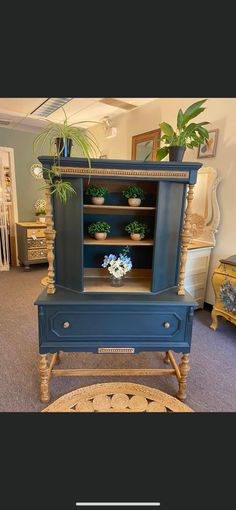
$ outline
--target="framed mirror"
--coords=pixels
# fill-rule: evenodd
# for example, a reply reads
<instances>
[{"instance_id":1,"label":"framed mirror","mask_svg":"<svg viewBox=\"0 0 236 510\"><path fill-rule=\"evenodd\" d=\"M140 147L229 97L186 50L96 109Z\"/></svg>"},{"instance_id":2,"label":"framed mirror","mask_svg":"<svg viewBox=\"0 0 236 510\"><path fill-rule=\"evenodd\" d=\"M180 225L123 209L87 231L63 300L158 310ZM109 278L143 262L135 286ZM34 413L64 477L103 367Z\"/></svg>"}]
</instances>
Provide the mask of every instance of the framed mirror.
<instances>
[{"instance_id":1,"label":"framed mirror","mask_svg":"<svg viewBox=\"0 0 236 510\"><path fill-rule=\"evenodd\" d=\"M161 129L156 129L158 130L154 130L140 134L136 135L132 137L132 148L131 159L134 160L142 160L140 161L149 160L156 160L156 152L160 145Z\"/></svg>"}]
</instances>

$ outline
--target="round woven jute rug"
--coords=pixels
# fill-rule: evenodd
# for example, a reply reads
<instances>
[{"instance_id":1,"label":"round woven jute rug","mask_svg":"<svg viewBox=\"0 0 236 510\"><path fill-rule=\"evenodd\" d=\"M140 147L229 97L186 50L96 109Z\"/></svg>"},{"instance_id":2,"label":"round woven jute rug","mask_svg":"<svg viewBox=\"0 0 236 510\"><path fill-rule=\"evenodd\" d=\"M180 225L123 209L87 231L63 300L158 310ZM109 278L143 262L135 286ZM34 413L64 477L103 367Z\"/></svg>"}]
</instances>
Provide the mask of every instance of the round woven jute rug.
<instances>
[{"instance_id":1,"label":"round woven jute rug","mask_svg":"<svg viewBox=\"0 0 236 510\"><path fill-rule=\"evenodd\" d=\"M112 383L102 383L80 388L64 395L45 408L42 412L134 412L193 412L193 410L174 397L167 394L159 390L146 386L133 383L118 382Z\"/></svg>"}]
</instances>

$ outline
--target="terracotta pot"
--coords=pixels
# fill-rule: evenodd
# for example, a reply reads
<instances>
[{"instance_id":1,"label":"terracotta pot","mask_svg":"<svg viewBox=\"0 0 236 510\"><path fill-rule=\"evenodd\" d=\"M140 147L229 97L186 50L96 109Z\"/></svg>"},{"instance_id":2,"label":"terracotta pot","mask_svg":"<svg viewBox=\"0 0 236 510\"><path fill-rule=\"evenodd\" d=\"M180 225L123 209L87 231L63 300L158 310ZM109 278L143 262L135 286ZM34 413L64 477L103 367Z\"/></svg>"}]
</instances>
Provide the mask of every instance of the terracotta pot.
<instances>
[{"instance_id":1,"label":"terracotta pot","mask_svg":"<svg viewBox=\"0 0 236 510\"><path fill-rule=\"evenodd\" d=\"M91 197L91 200L93 204L98 205L102 205L104 202L104 197Z\"/></svg>"},{"instance_id":2,"label":"terracotta pot","mask_svg":"<svg viewBox=\"0 0 236 510\"><path fill-rule=\"evenodd\" d=\"M140 241L141 239L141 237L139 233L132 233L131 235L130 233L130 238L135 241Z\"/></svg>"},{"instance_id":3,"label":"terracotta pot","mask_svg":"<svg viewBox=\"0 0 236 510\"><path fill-rule=\"evenodd\" d=\"M141 202L141 199L139 198L129 198L128 201L129 206L137 207L140 206Z\"/></svg>"},{"instance_id":4,"label":"terracotta pot","mask_svg":"<svg viewBox=\"0 0 236 510\"><path fill-rule=\"evenodd\" d=\"M94 235L95 239L99 240L103 240L106 239L107 235L108 234L104 232L102 233L103 232L99 233L101 232L96 232Z\"/></svg>"}]
</instances>

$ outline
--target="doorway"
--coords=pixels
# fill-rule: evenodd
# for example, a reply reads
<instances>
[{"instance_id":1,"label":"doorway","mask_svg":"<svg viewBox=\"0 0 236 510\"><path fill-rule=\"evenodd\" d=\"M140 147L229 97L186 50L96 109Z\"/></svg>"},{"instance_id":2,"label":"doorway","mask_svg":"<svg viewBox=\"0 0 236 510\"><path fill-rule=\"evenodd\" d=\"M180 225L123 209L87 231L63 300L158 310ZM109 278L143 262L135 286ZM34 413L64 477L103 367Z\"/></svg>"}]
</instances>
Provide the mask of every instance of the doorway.
<instances>
[{"instance_id":1,"label":"doorway","mask_svg":"<svg viewBox=\"0 0 236 510\"><path fill-rule=\"evenodd\" d=\"M0 147L0 271L9 270L11 266L18 266L16 234L16 223L18 220L18 213L17 200L15 176L14 149L7 147Z\"/></svg>"}]
</instances>

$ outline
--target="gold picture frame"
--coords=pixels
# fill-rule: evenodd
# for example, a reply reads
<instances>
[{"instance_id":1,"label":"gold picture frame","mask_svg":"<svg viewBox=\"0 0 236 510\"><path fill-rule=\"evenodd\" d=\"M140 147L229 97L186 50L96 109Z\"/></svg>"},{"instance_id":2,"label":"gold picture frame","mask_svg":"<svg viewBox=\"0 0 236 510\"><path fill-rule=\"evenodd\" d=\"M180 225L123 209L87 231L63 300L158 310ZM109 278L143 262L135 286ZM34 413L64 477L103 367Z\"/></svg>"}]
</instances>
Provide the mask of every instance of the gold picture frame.
<instances>
[{"instance_id":1,"label":"gold picture frame","mask_svg":"<svg viewBox=\"0 0 236 510\"><path fill-rule=\"evenodd\" d=\"M197 156L200 160L200 158L204 158L215 157L216 153L217 143L218 141L219 129L209 130L209 139L198 147L198 154Z\"/></svg>"},{"instance_id":2,"label":"gold picture frame","mask_svg":"<svg viewBox=\"0 0 236 510\"><path fill-rule=\"evenodd\" d=\"M151 131L139 134L132 137L132 146L131 159L134 160L156 160L156 154L157 150L160 146L161 129L157 129Z\"/></svg>"}]
</instances>

